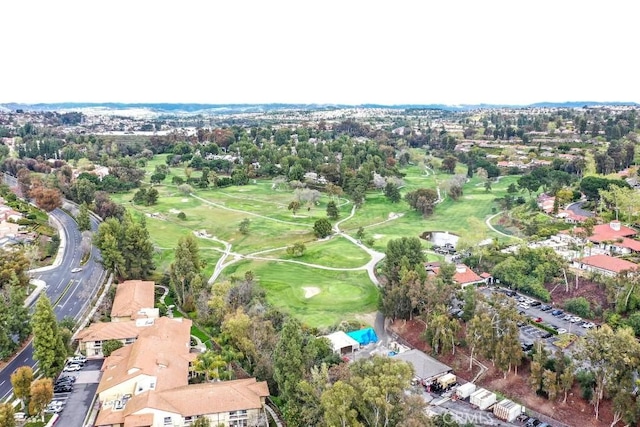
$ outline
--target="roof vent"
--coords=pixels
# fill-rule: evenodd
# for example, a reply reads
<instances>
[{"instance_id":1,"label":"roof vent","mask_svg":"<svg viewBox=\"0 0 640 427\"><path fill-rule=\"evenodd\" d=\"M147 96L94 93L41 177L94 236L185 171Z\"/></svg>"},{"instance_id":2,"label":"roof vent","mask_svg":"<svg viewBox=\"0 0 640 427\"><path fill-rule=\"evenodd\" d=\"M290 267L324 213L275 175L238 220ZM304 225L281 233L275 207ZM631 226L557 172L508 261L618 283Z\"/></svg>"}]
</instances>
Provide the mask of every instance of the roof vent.
<instances>
[{"instance_id":1,"label":"roof vent","mask_svg":"<svg viewBox=\"0 0 640 427\"><path fill-rule=\"evenodd\" d=\"M610 228L615 231L620 231L621 227L621 225L620 221L616 220L610 222Z\"/></svg>"},{"instance_id":2,"label":"roof vent","mask_svg":"<svg viewBox=\"0 0 640 427\"><path fill-rule=\"evenodd\" d=\"M459 273L465 273L467 269L468 268L464 265L457 265L456 268L456 272Z\"/></svg>"}]
</instances>

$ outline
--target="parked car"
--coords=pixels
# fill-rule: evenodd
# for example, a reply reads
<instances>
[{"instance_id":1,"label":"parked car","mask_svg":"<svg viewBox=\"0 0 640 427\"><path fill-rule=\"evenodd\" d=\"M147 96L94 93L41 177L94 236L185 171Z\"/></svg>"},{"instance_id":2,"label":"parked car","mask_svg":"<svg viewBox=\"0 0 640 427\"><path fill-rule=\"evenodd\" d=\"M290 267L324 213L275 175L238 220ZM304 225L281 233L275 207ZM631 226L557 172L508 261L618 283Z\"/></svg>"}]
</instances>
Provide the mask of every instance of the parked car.
<instances>
[{"instance_id":1,"label":"parked car","mask_svg":"<svg viewBox=\"0 0 640 427\"><path fill-rule=\"evenodd\" d=\"M535 301L535 300L528 303L533 307L540 306L542 303L538 301Z\"/></svg>"},{"instance_id":2,"label":"parked car","mask_svg":"<svg viewBox=\"0 0 640 427\"><path fill-rule=\"evenodd\" d=\"M556 309L552 311L551 314L556 317L563 315L565 313L562 310Z\"/></svg>"},{"instance_id":3,"label":"parked car","mask_svg":"<svg viewBox=\"0 0 640 427\"><path fill-rule=\"evenodd\" d=\"M528 419L527 420L525 423L525 427L536 427L539 423L540 425L540 421L535 418L532 417Z\"/></svg>"},{"instance_id":4,"label":"parked car","mask_svg":"<svg viewBox=\"0 0 640 427\"><path fill-rule=\"evenodd\" d=\"M568 314L567 315L563 315L565 316L561 319L564 321L570 321L573 317L572 315Z\"/></svg>"},{"instance_id":5,"label":"parked car","mask_svg":"<svg viewBox=\"0 0 640 427\"><path fill-rule=\"evenodd\" d=\"M83 366L81 364L75 363L68 363L63 369L64 372L71 372L78 371L82 370Z\"/></svg>"},{"instance_id":6,"label":"parked car","mask_svg":"<svg viewBox=\"0 0 640 427\"><path fill-rule=\"evenodd\" d=\"M523 352L527 352L533 349L533 343L521 342L521 347Z\"/></svg>"},{"instance_id":7,"label":"parked car","mask_svg":"<svg viewBox=\"0 0 640 427\"><path fill-rule=\"evenodd\" d=\"M534 322L539 323L540 323L544 320L541 317L533 316L531 318Z\"/></svg>"},{"instance_id":8,"label":"parked car","mask_svg":"<svg viewBox=\"0 0 640 427\"><path fill-rule=\"evenodd\" d=\"M553 308L549 305L543 304L545 305L542 305L538 308L542 311L546 311L545 312L550 310Z\"/></svg>"},{"instance_id":9,"label":"parked car","mask_svg":"<svg viewBox=\"0 0 640 427\"><path fill-rule=\"evenodd\" d=\"M564 334L568 332L567 329L563 328L559 328L558 330L557 328L557 332L560 336L560 334Z\"/></svg>"},{"instance_id":10,"label":"parked car","mask_svg":"<svg viewBox=\"0 0 640 427\"><path fill-rule=\"evenodd\" d=\"M547 331L545 331L541 336L541 338L546 339L551 337L552 335L553 334Z\"/></svg>"},{"instance_id":11,"label":"parked car","mask_svg":"<svg viewBox=\"0 0 640 427\"><path fill-rule=\"evenodd\" d=\"M76 379L75 377L69 376L64 376L59 378L55 381L54 385L67 384L71 384L75 383Z\"/></svg>"},{"instance_id":12,"label":"parked car","mask_svg":"<svg viewBox=\"0 0 640 427\"><path fill-rule=\"evenodd\" d=\"M86 356L82 355L77 355L70 359L70 363L84 364L88 361L87 360Z\"/></svg>"},{"instance_id":13,"label":"parked car","mask_svg":"<svg viewBox=\"0 0 640 427\"><path fill-rule=\"evenodd\" d=\"M585 322L581 324L582 327L587 329L591 329L595 327L595 324L592 322Z\"/></svg>"},{"instance_id":14,"label":"parked car","mask_svg":"<svg viewBox=\"0 0 640 427\"><path fill-rule=\"evenodd\" d=\"M582 318L578 316L573 316L570 320L571 323L578 323L582 321Z\"/></svg>"},{"instance_id":15,"label":"parked car","mask_svg":"<svg viewBox=\"0 0 640 427\"><path fill-rule=\"evenodd\" d=\"M64 408L64 403L60 401L53 401L49 403L45 409L44 413L57 413L61 412Z\"/></svg>"},{"instance_id":16,"label":"parked car","mask_svg":"<svg viewBox=\"0 0 640 427\"><path fill-rule=\"evenodd\" d=\"M519 307L523 309L525 309L525 310L530 308L530 305L526 303L522 302L523 303L519 303L518 306Z\"/></svg>"},{"instance_id":17,"label":"parked car","mask_svg":"<svg viewBox=\"0 0 640 427\"><path fill-rule=\"evenodd\" d=\"M73 386L68 384L63 384L59 385L55 385L53 389L54 393L70 392L73 390Z\"/></svg>"}]
</instances>

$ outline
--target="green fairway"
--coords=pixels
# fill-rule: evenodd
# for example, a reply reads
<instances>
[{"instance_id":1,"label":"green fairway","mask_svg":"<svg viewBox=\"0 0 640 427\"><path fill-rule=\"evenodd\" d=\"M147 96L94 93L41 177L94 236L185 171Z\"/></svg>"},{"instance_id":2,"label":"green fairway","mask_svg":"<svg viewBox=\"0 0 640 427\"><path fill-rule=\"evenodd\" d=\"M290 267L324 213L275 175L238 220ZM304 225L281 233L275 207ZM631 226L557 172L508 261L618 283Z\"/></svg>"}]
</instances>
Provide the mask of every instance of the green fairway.
<instances>
[{"instance_id":1,"label":"green fairway","mask_svg":"<svg viewBox=\"0 0 640 427\"><path fill-rule=\"evenodd\" d=\"M229 267L226 273L238 276L243 276L245 272L251 270L257 279L260 286L266 291L268 302L299 318L306 324L313 327L326 327L336 324L345 319L353 319L356 315L369 313L377 310L378 290L370 281L365 271L332 271L305 267L297 264L272 262L254 262L244 261ZM320 292L309 298L305 298L305 287L316 288Z\"/></svg>"},{"instance_id":2,"label":"green fairway","mask_svg":"<svg viewBox=\"0 0 640 427\"><path fill-rule=\"evenodd\" d=\"M251 180L248 185L220 188L194 189L192 195L180 193L175 185L170 184L172 175L184 177L190 172L183 167L175 167L162 185L153 186L159 191L158 203L152 206L132 205L133 192L113 195L114 200L121 203L137 216L144 216L156 249L155 259L159 272L166 271L173 260L173 250L181 237L196 231L204 232L198 239L201 255L206 262L205 273L210 276L227 243L231 245L231 254L252 255L272 259L290 260L334 268L352 269L364 266L371 259L367 253L345 238L337 237L318 241L312 232L315 220L326 217L326 206L331 199L323 193L315 204L303 205L295 215L287 207L295 197L293 190L274 187L272 180ZM437 205L432 216L424 219L403 200L391 204L380 190L370 190L363 205L348 219L353 205L345 199L336 200L339 210L342 230L354 237L361 226L365 232L363 242L373 239L373 249L383 253L389 240L404 237L419 236L426 231L446 231L457 234L471 242L493 237L506 238L489 230L484 221L499 209L495 199L504 195L509 184L516 181L517 177L507 176L492 184L492 191L486 191L482 180L474 177L464 185L464 195L456 202L446 196L444 188L453 175L424 168L420 153L414 152L416 163L402 169L404 184L400 190L402 195L419 188L440 188L445 201ZM378 292L364 271L329 271L293 263L264 262L255 260L232 264L223 271L223 277L251 270L267 292L267 299L272 303L287 310L312 326L328 326L346 318L375 310ZM286 248L297 242L303 242L307 249L301 257L295 258L286 253ZM158 156L146 164L147 179L158 164L164 163L164 156ZM321 293L305 299L303 287L318 287ZM245 219L250 220L248 233L240 234L239 225ZM425 241L423 246L426 250L431 245ZM182 212L186 218L178 218Z\"/></svg>"}]
</instances>

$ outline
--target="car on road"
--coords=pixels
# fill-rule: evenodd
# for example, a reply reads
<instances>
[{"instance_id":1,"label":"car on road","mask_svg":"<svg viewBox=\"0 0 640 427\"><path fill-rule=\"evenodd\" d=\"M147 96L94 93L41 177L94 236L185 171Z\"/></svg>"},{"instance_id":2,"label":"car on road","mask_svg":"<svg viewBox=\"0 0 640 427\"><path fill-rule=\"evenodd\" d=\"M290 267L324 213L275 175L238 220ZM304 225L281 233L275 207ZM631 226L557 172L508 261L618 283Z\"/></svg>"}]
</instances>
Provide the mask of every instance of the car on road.
<instances>
[{"instance_id":1,"label":"car on road","mask_svg":"<svg viewBox=\"0 0 640 427\"><path fill-rule=\"evenodd\" d=\"M552 315L556 317L563 315L565 313L561 310L557 309L551 312Z\"/></svg>"},{"instance_id":2,"label":"car on road","mask_svg":"<svg viewBox=\"0 0 640 427\"><path fill-rule=\"evenodd\" d=\"M78 268L73 268L71 271L71 273L77 273L82 271L84 269L80 267L76 267Z\"/></svg>"},{"instance_id":3,"label":"car on road","mask_svg":"<svg viewBox=\"0 0 640 427\"><path fill-rule=\"evenodd\" d=\"M78 371L82 370L83 366L81 364L75 363L70 363L65 366L63 370L65 372L71 372Z\"/></svg>"}]
</instances>

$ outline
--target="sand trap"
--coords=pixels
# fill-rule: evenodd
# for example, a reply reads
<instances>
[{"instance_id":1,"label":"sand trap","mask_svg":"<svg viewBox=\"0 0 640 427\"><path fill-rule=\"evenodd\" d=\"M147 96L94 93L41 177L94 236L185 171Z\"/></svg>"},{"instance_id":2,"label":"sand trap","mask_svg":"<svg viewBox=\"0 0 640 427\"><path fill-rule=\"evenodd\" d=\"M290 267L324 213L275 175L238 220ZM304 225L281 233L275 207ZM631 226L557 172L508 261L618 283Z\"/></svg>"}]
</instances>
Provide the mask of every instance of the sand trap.
<instances>
[{"instance_id":1,"label":"sand trap","mask_svg":"<svg viewBox=\"0 0 640 427\"><path fill-rule=\"evenodd\" d=\"M302 288L305 292L305 298L310 298L320 293L320 289L316 287L304 287Z\"/></svg>"},{"instance_id":2,"label":"sand trap","mask_svg":"<svg viewBox=\"0 0 640 427\"><path fill-rule=\"evenodd\" d=\"M188 202L190 200L188 199L182 199L182 203Z\"/></svg>"},{"instance_id":3,"label":"sand trap","mask_svg":"<svg viewBox=\"0 0 640 427\"><path fill-rule=\"evenodd\" d=\"M172 208L171 210L170 208L170 213L175 214L179 214L181 211Z\"/></svg>"},{"instance_id":4,"label":"sand trap","mask_svg":"<svg viewBox=\"0 0 640 427\"><path fill-rule=\"evenodd\" d=\"M381 234L374 234L373 237L375 239L379 239L383 237L383 235Z\"/></svg>"}]
</instances>

